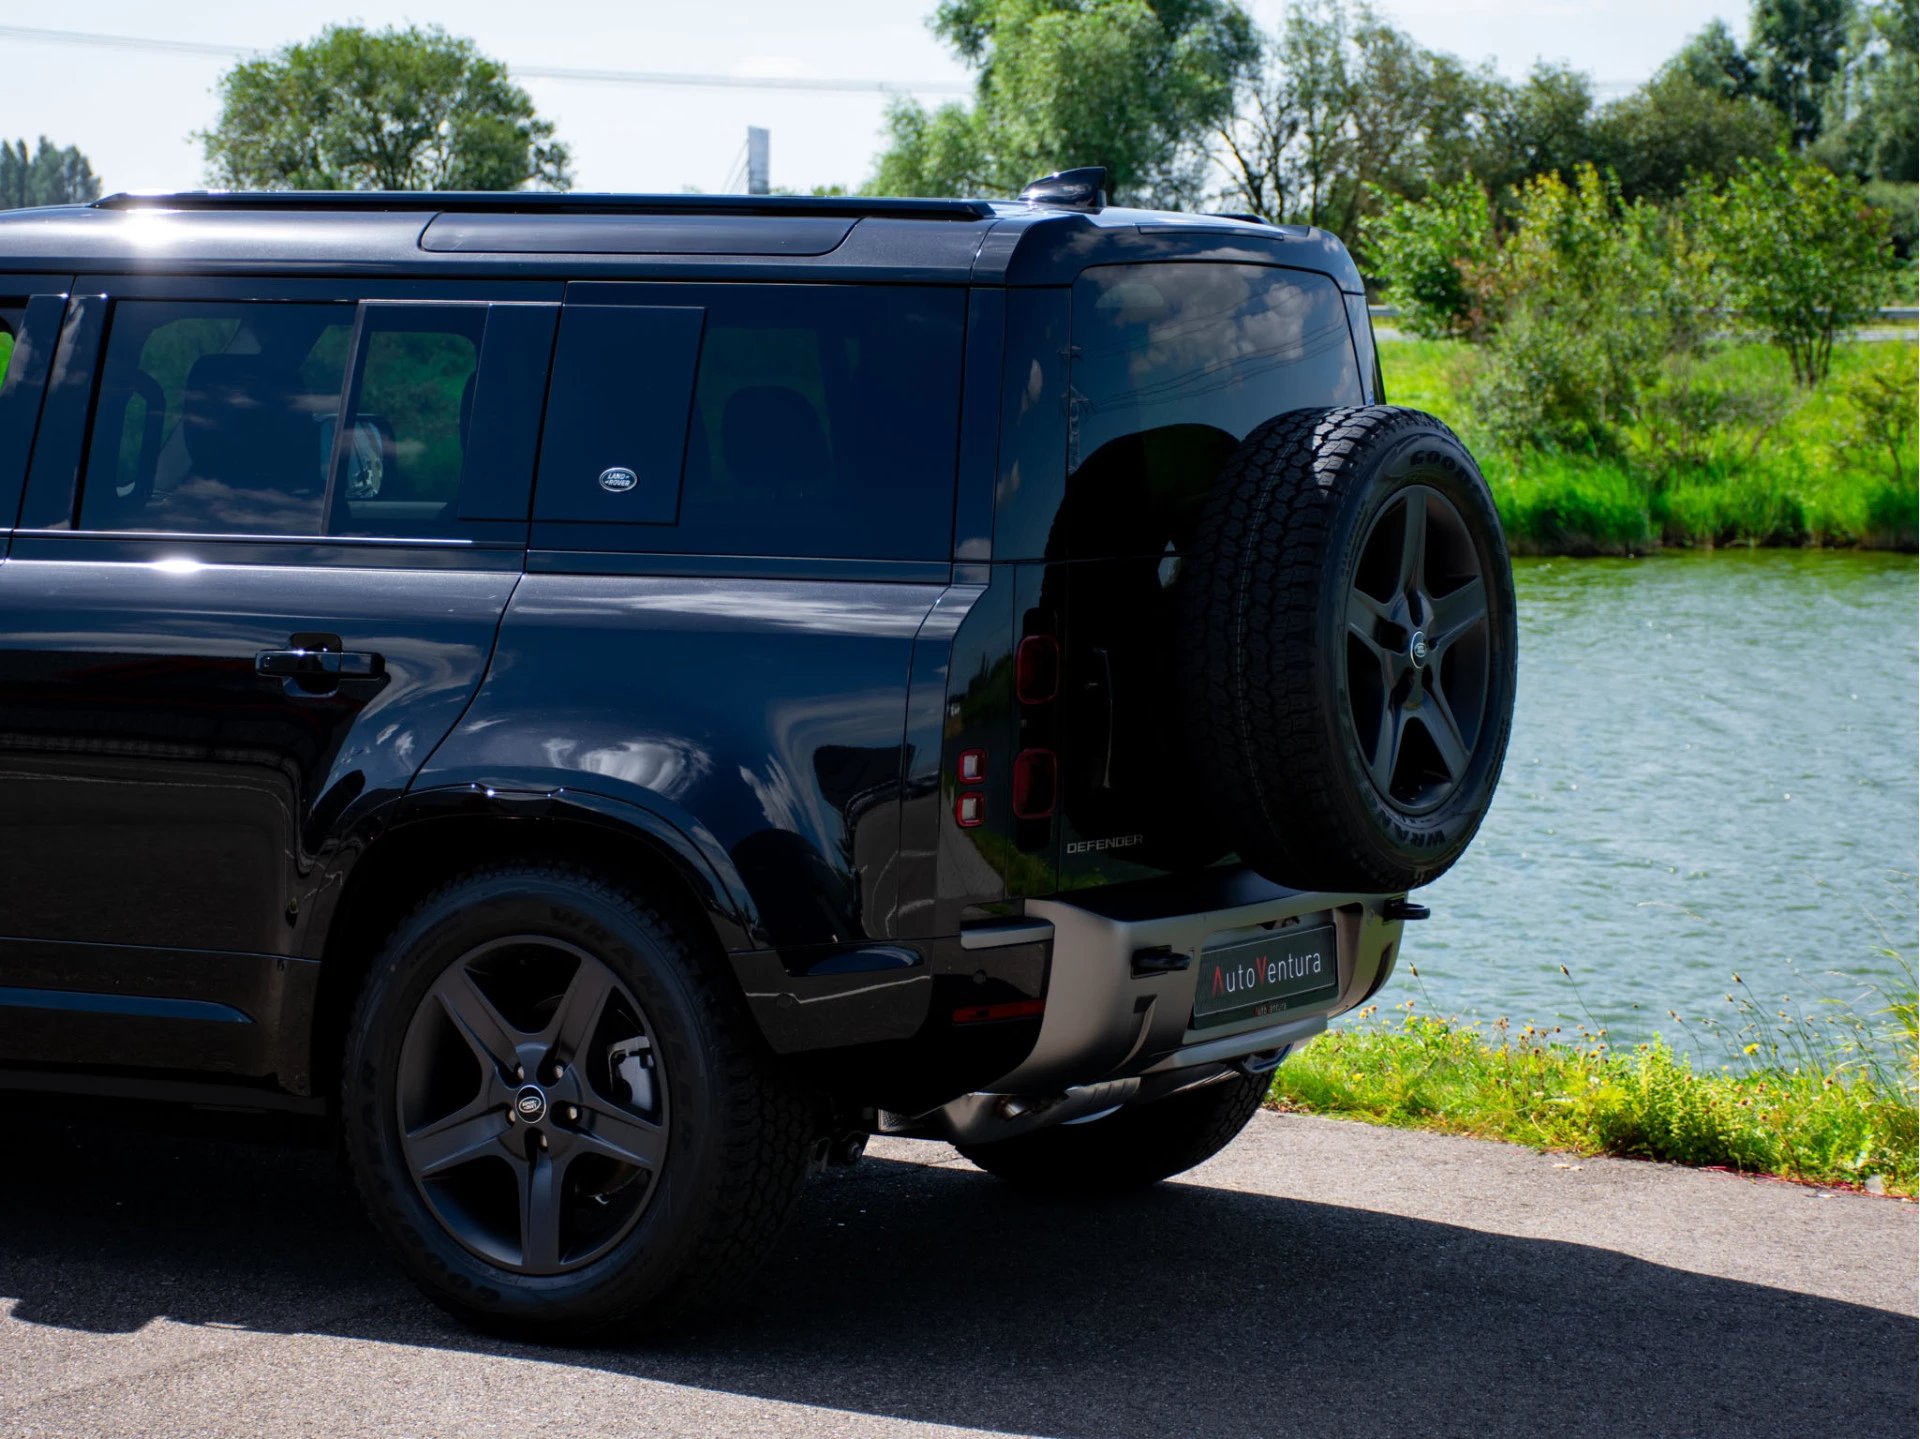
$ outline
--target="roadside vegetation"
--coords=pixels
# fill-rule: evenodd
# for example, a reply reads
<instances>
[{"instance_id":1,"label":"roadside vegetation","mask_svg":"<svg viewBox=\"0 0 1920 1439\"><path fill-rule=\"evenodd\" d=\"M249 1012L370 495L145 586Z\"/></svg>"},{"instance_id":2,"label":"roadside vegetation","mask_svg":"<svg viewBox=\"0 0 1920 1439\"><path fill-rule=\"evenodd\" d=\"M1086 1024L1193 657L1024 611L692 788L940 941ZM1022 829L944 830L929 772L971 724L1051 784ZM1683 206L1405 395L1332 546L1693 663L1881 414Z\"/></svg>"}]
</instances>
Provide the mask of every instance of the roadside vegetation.
<instances>
[{"instance_id":1,"label":"roadside vegetation","mask_svg":"<svg viewBox=\"0 0 1920 1439\"><path fill-rule=\"evenodd\" d=\"M1766 1007L1737 974L1731 980L1726 1020L1687 1021L1671 1014L1681 1049L1662 1038L1617 1051L1597 1023L1572 1035L1499 1021L1487 1026L1421 1014L1410 1001L1388 1018L1372 1006L1355 1014L1353 1023L1313 1042L1277 1070L1268 1104L1283 1110L1509 1141L1570 1153L1641 1158L1911 1196L1916 1193L1916 1102L1920 1100L1920 1044L1911 964L1904 989L1871 1015L1832 1005L1819 1015L1798 1017Z\"/></svg>"}]
</instances>

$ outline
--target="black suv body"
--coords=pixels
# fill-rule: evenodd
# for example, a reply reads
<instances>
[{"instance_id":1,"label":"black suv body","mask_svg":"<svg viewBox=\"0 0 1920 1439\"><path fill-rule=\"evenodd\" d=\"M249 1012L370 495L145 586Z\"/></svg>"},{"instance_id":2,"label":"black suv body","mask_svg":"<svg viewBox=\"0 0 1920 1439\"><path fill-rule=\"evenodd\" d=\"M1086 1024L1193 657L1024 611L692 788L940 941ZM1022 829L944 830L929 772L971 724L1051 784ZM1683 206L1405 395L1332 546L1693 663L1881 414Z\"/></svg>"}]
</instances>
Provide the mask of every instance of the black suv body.
<instances>
[{"instance_id":1,"label":"black suv body","mask_svg":"<svg viewBox=\"0 0 1920 1439\"><path fill-rule=\"evenodd\" d=\"M684 1289L703 1264L633 1191L661 1188L662 1145L711 1183L691 1121L729 1062L753 1068L764 1095L805 1095L780 1144L813 1158L877 1128L986 1146L1232 1082L1241 1089L1388 977L1419 870L1258 871L1210 792L1183 708L1201 641L1180 608L1214 480L1275 415L1384 415L1360 277L1331 236L1215 218L981 202L276 195L129 199L0 217L0 326L13 337L0 406L0 1055L5 1085L324 1109L370 1128L356 1159L372 1203L425 1204L472 1275L448 1288L440 1256L409 1260L440 1298L477 1320L594 1323ZM408 1150L438 1045L398 999L436 894L447 924L552 892L460 951L500 1015L532 1005L493 1048L445 1001L486 1075L482 1096L442 1102L490 1119L523 1197L568 1144L611 1135L620 1104L663 1136L566 1201L624 1215L537 1245ZM553 945L606 960L626 1034L527 1049L557 1004L497 950L566 907L567 884L603 906ZM1383 758L1382 796L1417 816L1424 792ZM1493 696L1470 752L1504 746L1506 696ZM572 1044L599 1066L577 1094L556 1080ZM1414 685L1422 636L1380 619ZM650 1000L648 964L687 970Z\"/></svg>"}]
</instances>

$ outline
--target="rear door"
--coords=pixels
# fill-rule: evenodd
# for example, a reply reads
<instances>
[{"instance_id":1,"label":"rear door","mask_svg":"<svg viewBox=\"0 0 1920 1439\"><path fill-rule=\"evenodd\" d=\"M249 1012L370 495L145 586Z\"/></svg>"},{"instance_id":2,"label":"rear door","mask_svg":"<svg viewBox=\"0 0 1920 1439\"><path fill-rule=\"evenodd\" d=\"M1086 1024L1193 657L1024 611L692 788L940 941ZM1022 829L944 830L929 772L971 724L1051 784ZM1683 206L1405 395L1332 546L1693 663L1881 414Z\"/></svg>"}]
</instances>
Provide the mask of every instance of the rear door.
<instances>
[{"instance_id":1,"label":"rear door","mask_svg":"<svg viewBox=\"0 0 1920 1439\"><path fill-rule=\"evenodd\" d=\"M1179 749L1180 577L1202 504L1219 471L1251 429L1288 410L1366 402L1345 296L1326 274L1268 266L1165 261L1089 268L1073 286L1066 487L1046 544L1044 581L1029 620L1058 626L1065 654L1061 679L1061 881L1065 888L1113 883L1219 861L1226 847L1198 816Z\"/></svg>"},{"instance_id":2,"label":"rear door","mask_svg":"<svg viewBox=\"0 0 1920 1439\"><path fill-rule=\"evenodd\" d=\"M473 696L522 565L540 401L557 310L539 291L391 287L371 299L328 282L162 281L143 277L80 284L68 306L10 559L0 578L0 1061L210 1069L305 1088L305 1056L282 1045L283 1021L310 1003L324 917L353 854Z\"/></svg>"}]
</instances>

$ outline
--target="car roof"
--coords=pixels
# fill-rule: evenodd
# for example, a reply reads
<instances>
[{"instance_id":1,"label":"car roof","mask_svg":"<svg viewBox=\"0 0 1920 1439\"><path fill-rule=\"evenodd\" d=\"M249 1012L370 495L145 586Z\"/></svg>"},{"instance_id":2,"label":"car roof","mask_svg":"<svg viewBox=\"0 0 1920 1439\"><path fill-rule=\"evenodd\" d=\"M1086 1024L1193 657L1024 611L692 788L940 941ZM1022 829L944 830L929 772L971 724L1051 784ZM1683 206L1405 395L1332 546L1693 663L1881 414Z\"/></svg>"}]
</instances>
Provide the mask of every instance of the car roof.
<instances>
[{"instance_id":1,"label":"car roof","mask_svg":"<svg viewBox=\"0 0 1920 1439\"><path fill-rule=\"evenodd\" d=\"M1190 259L1275 264L1321 271L1351 293L1361 291L1360 278L1340 241L1322 230L1232 218L1109 207L1093 211L1003 201L896 198L432 192L291 192L116 195L88 204L0 212L0 273L280 274L400 277L795 279L1006 285L1061 285L1091 265L1158 259Z\"/></svg>"}]
</instances>

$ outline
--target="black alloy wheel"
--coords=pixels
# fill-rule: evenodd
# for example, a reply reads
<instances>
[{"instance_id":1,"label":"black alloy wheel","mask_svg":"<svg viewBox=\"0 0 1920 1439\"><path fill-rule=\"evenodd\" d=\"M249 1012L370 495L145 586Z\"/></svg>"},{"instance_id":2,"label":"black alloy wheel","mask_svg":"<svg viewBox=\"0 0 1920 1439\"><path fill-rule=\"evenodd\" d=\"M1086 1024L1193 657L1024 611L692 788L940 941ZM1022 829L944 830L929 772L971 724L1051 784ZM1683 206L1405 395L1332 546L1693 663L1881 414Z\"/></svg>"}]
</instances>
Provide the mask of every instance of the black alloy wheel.
<instances>
[{"instance_id":1,"label":"black alloy wheel","mask_svg":"<svg viewBox=\"0 0 1920 1439\"><path fill-rule=\"evenodd\" d=\"M721 1310L775 1243L806 1182L824 1108L819 1093L766 1049L726 961L686 911L667 908L626 880L583 865L529 858L480 867L430 892L399 923L365 978L345 1037L340 1096L344 1148L369 1216L407 1272L434 1301L470 1324L519 1337L579 1338L606 1332L676 1334Z\"/></svg>"},{"instance_id":2,"label":"black alloy wheel","mask_svg":"<svg viewBox=\"0 0 1920 1439\"><path fill-rule=\"evenodd\" d=\"M640 1005L606 965L585 950L553 937L529 934L490 940L452 961L417 1008L402 1044L396 1099L402 1151L420 1194L447 1232L476 1255L507 1270L533 1275L556 1274L589 1263L611 1249L632 1227L655 1194L668 1149L668 1092L660 1051Z\"/></svg>"},{"instance_id":3,"label":"black alloy wheel","mask_svg":"<svg viewBox=\"0 0 1920 1439\"><path fill-rule=\"evenodd\" d=\"M1402 490L1374 517L1348 597L1347 672L1350 722L1369 777L1383 798L1407 816L1428 813L1445 803L1465 778L1486 719L1490 680L1487 588L1476 545L1458 509L1436 489L1418 483Z\"/></svg>"}]
</instances>

